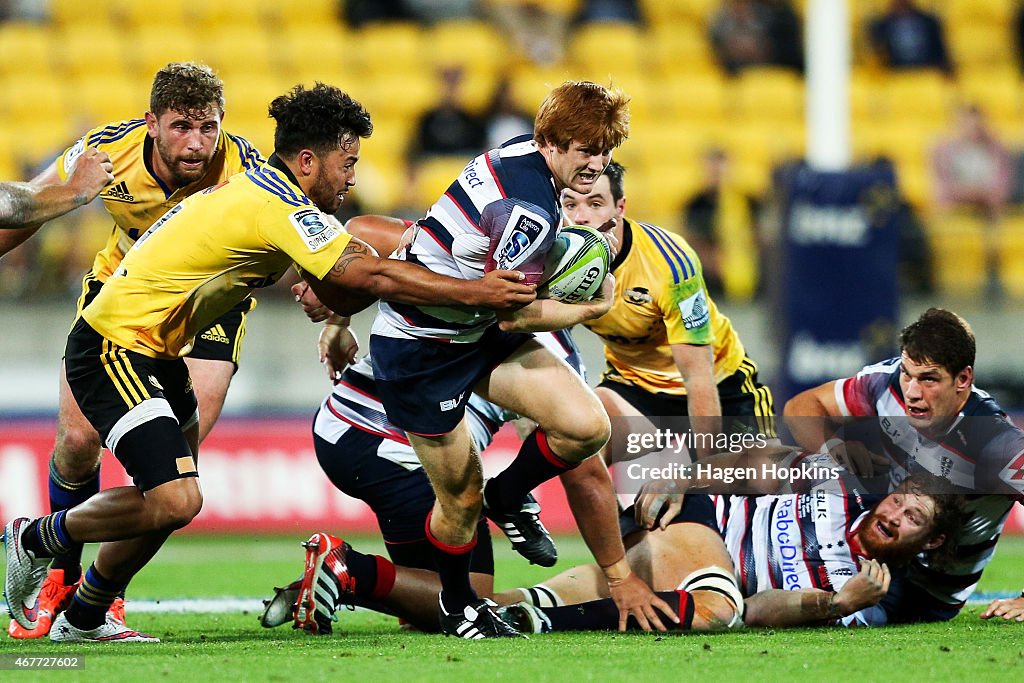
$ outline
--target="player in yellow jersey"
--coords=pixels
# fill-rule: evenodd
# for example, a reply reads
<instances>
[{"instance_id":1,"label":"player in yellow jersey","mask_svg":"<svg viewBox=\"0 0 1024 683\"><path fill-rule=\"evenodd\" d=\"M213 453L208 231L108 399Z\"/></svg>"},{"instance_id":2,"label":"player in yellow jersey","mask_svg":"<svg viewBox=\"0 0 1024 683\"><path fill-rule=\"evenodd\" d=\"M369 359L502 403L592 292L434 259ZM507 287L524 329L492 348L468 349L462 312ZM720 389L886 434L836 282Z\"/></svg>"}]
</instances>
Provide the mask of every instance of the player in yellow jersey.
<instances>
[{"instance_id":1,"label":"player in yellow jersey","mask_svg":"<svg viewBox=\"0 0 1024 683\"><path fill-rule=\"evenodd\" d=\"M64 183L53 185L42 185L13 181L0 182L0 253L0 257L19 244L39 226L93 200L113 179L112 166L108 155L94 148L88 148L78 159Z\"/></svg>"},{"instance_id":2,"label":"player in yellow jersey","mask_svg":"<svg viewBox=\"0 0 1024 683\"><path fill-rule=\"evenodd\" d=\"M562 206L568 220L575 224L599 226L614 217L618 221L613 233L619 247L610 269L616 279L615 298L610 312L584 324L604 341L607 367L597 391L610 417L663 416L690 416L695 431L711 434L755 427L765 436L775 437L771 391L757 381L757 365L747 356L736 331L707 294L698 256L684 239L656 226L635 222L625 216L624 167L612 161L590 194L584 195L568 190L562 194ZM614 429L607 453L621 456L623 435ZM724 425L722 415L732 418Z\"/></svg>"},{"instance_id":3,"label":"player in yellow jersey","mask_svg":"<svg viewBox=\"0 0 1024 683\"><path fill-rule=\"evenodd\" d=\"M37 626L31 603L49 557L75 543L101 542L100 549L67 610L55 619L49 637L58 642L154 641L109 617L107 607L175 529L188 525L203 505L197 472L198 420L196 396L184 359L199 332L257 288L273 284L295 263L322 302L340 315L350 315L380 297L415 305L469 306L506 310L526 305L535 298L535 286L520 283L522 272L498 270L472 282L438 275L408 262L377 258L363 242L352 239L332 217L354 182L361 141L373 131L370 119L363 107L336 88L320 84L308 90L300 86L271 102L270 113L276 121L275 153L265 165L238 175L173 207L141 237L75 323L66 350L67 379L76 400L115 456L132 476L135 486L106 489L76 507L32 520L17 518L4 527L7 562L5 587L10 613L25 629Z\"/></svg>"},{"instance_id":4,"label":"player in yellow jersey","mask_svg":"<svg viewBox=\"0 0 1024 683\"><path fill-rule=\"evenodd\" d=\"M63 182L82 156L93 156L92 148L110 156L115 180L99 195L113 221L111 235L84 278L78 313L93 299L137 238L167 211L189 196L223 181L240 171L258 167L264 160L248 141L221 129L225 102L222 82L208 66L192 63L171 63L156 73L151 89L149 111L142 117L93 128L62 154L32 183L44 185ZM49 488L51 512L72 507L99 491L100 437L83 415L61 373L58 431L50 466ZM188 361L201 411L200 441L209 433L219 416L236 366L245 329L245 317L256 301L248 298L198 334ZM39 627L29 634L12 622L8 632L15 638L44 637L51 621L65 604L81 575L81 546L76 545L54 558L50 576L41 593L39 608L42 614ZM115 613L123 614L123 601L117 601ZM19 231L23 240L31 231Z\"/></svg>"}]
</instances>

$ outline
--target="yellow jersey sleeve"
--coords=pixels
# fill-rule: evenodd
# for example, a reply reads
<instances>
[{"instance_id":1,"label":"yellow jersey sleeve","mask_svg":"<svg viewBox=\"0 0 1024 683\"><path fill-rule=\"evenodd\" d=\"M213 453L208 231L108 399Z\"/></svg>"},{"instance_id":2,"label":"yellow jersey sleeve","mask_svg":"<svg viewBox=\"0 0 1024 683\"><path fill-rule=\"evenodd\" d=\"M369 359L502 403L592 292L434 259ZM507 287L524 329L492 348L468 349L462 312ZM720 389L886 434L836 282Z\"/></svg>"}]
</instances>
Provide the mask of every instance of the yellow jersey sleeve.
<instances>
[{"instance_id":1,"label":"yellow jersey sleeve","mask_svg":"<svg viewBox=\"0 0 1024 683\"><path fill-rule=\"evenodd\" d=\"M284 212L277 204L266 207L258 226L260 235L268 245L288 255L301 270L309 273L317 279L322 279L328 274L349 242L351 238L337 219L320 211L313 206L289 207Z\"/></svg>"}]
</instances>

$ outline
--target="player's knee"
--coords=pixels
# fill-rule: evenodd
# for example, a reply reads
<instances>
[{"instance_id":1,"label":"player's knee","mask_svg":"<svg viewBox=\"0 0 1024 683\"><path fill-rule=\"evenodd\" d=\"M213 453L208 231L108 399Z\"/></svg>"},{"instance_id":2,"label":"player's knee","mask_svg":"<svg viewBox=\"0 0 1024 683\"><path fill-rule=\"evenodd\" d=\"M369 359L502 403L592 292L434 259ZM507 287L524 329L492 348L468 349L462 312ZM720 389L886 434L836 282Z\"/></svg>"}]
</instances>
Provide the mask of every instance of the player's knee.
<instances>
[{"instance_id":1,"label":"player's knee","mask_svg":"<svg viewBox=\"0 0 1024 683\"><path fill-rule=\"evenodd\" d=\"M481 488L471 487L447 497L441 503L447 517L454 519L458 518L467 524L474 523L480 517L483 501Z\"/></svg>"},{"instance_id":2,"label":"player's knee","mask_svg":"<svg viewBox=\"0 0 1024 683\"><path fill-rule=\"evenodd\" d=\"M692 572L680 585L680 590L688 591L694 602L694 621L701 620L703 629L733 628L743 625L744 607L744 600L734 574L730 571L716 566L711 566Z\"/></svg>"},{"instance_id":3,"label":"player's knee","mask_svg":"<svg viewBox=\"0 0 1024 683\"><path fill-rule=\"evenodd\" d=\"M182 487L182 490L178 491L172 496L164 496L155 504L155 526L161 530L176 530L187 526L201 511L203 500L201 491L196 487Z\"/></svg>"},{"instance_id":4,"label":"player's knee","mask_svg":"<svg viewBox=\"0 0 1024 683\"><path fill-rule=\"evenodd\" d=\"M563 459L573 462L579 462L596 453L603 447L610 437L610 423L607 416L602 412L595 412L548 432L548 440L556 454Z\"/></svg>"},{"instance_id":5,"label":"player's knee","mask_svg":"<svg viewBox=\"0 0 1024 683\"><path fill-rule=\"evenodd\" d=\"M68 481L75 482L82 481L92 476L99 464L101 453L101 444L99 436L93 429L66 428L59 430L53 453L53 461L56 468L61 477Z\"/></svg>"}]
</instances>

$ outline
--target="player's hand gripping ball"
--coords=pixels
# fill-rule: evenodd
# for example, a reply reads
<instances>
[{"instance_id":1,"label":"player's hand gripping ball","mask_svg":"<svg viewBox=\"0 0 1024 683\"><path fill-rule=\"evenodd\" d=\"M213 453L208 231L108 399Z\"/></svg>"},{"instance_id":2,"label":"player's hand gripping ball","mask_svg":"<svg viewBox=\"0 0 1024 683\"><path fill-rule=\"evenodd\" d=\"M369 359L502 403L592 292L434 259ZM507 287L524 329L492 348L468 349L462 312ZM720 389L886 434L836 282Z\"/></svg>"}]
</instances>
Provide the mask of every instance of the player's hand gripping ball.
<instances>
[{"instance_id":1,"label":"player's hand gripping ball","mask_svg":"<svg viewBox=\"0 0 1024 683\"><path fill-rule=\"evenodd\" d=\"M588 226L567 226L560 231L549 254L541 285L538 290L538 298L548 298L567 303L576 303L588 300L599 291L610 266L610 249L604 236L597 230Z\"/></svg>"}]
</instances>

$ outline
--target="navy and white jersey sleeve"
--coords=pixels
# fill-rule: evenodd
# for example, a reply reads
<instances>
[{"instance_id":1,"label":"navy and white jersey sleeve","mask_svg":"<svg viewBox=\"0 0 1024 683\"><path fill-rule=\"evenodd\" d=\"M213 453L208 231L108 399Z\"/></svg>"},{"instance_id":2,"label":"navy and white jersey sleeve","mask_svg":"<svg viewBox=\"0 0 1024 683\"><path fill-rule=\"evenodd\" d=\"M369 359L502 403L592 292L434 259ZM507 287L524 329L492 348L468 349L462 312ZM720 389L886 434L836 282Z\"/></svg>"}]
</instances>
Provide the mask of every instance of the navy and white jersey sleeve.
<instances>
[{"instance_id":1,"label":"navy and white jersey sleeve","mask_svg":"<svg viewBox=\"0 0 1024 683\"><path fill-rule=\"evenodd\" d=\"M412 242L402 255L405 259L440 274L461 279L478 279L492 269L515 269L525 272L527 282L538 282L559 227L560 209L553 179L542 156L531 139L527 137L511 141L504 147L490 151L471 160L417 226ZM457 307L434 307L382 302L372 333L391 337L444 339L462 342L476 341L487 327L496 321L491 310Z\"/></svg>"}]
</instances>

